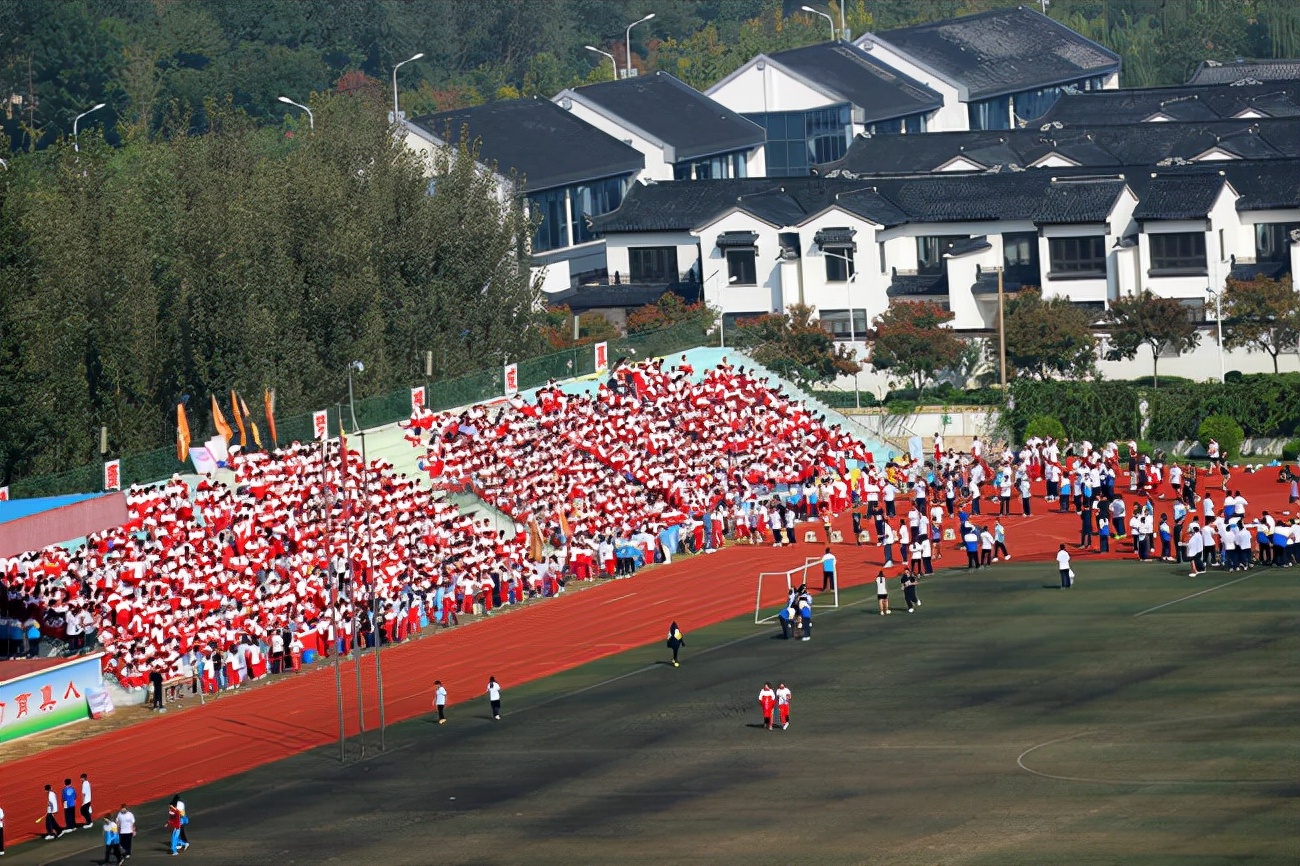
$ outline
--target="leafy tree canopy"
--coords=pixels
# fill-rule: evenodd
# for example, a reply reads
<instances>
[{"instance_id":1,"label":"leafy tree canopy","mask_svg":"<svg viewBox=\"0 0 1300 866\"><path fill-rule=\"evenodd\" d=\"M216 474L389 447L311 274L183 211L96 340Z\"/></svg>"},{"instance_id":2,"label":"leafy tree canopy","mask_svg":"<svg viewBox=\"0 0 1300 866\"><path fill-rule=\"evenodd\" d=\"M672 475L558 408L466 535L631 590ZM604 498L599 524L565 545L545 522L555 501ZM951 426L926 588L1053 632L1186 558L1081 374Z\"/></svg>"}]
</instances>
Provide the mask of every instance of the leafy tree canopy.
<instances>
[{"instance_id":1,"label":"leafy tree canopy","mask_svg":"<svg viewBox=\"0 0 1300 866\"><path fill-rule=\"evenodd\" d=\"M1193 316L1193 309L1176 299L1155 296L1149 289L1140 294L1122 297L1112 302L1109 315L1112 325L1109 348L1106 354L1111 361L1133 359L1143 347L1150 351L1153 363L1152 386L1158 388L1158 365L1161 355L1168 350L1180 354L1199 345L1201 335Z\"/></svg>"},{"instance_id":2,"label":"leafy tree canopy","mask_svg":"<svg viewBox=\"0 0 1300 866\"><path fill-rule=\"evenodd\" d=\"M1228 280L1223 297L1224 332L1225 346L1229 348L1243 348L1251 352L1265 352L1271 356L1275 374L1279 371L1278 358L1279 354L1300 351L1300 299L1293 287L1292 276L1288 274L1277 280L1261 277L1251 280Z\"/></svg>"},{"instance_id":3,"label":"leafy tree canopy","mask_svg":"<svg viewBox=\"0 0 1300 866\"><path fill-rule=\"evenodd\" d=\"M1088 375L1095 366L1096 340L1092 333L1092 320L1087 312L1073 304L1065 296L1043 301L1040 289L1028 287L1006 303L1004 315L1008 364L1016 370L1044 379L1059 377L1080 378ZM991 340L988 345L991 351L997 352L997 344Z\"/></svg>"},{"instance_id":4,"label":"leafy tree canopy","mask_svg":"<svg viewBox=\"0 0 1300 866\"><path fill-rule=\"evenodd\" d=\"M741 321L736 328L728 332L728 337L736 347L748 353L755 360L802 387L831 381L843 374L850 375L859 371L860 367L849 348L836 343L833 337L815 318L812 307L796 304L790 306L785 313L775 313Z\"/></svg>"},{"instance_id":5,"label":"leafy tree canopy","mask_svg":"<svg viewBox=\"0 0 1300 866\"><path fill-rule=\"evenodd\" d=\"M910 383L912 387L920 389L942 371L954 367L962 358L966 343L945 325L954 319L954 314L935 303L927 302L893 301L885 312L876 319L870 338L870 362L875 368L888 370L896 379Z\"/></svg>"}]
</instances>

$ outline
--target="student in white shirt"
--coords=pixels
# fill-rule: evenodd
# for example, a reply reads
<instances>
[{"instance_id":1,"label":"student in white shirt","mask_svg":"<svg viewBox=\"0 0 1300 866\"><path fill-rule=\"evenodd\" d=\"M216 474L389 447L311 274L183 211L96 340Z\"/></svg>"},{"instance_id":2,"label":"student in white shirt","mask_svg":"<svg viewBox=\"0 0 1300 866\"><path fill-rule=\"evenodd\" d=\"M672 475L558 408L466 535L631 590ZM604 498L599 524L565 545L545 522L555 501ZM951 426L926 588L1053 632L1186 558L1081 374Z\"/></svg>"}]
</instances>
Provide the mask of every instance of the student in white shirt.
<instances>
[{"instance_id":1,"label":"student in white shirt","mask_svg":"<svg viewBox=\"0 0 1300 866\"><path fill-rule=\"evenodd\" d=\"M892 613L889 608L887 581L883 570L878 573L876 580L876 589L879 611L880 615L886 615Z\"/></svg>"},{"instance_id":2,"label":"student in white shirt","mask_svg":"<svg viewBox=\"0 0 1300 866\"><path fill-rule=\"evenodd\" d=\"M1056 557L1057 562L1060 575L1061 589L1071 588L1073 581L1072 572L1070 563L1071 559L1065 544L1061 544Z\"/></svg>"},{"instance_id":3,"label":"student in white shirt","mask_svg":"<svg viewBox=\"0 0 1300 866\"><path fill-rule=\"evenodd\" d=\"M491 710L494 720L500 720L501 700L501 686L496 680L494 676L490 676L487 691Z\"/></svg>"}]
</instances>

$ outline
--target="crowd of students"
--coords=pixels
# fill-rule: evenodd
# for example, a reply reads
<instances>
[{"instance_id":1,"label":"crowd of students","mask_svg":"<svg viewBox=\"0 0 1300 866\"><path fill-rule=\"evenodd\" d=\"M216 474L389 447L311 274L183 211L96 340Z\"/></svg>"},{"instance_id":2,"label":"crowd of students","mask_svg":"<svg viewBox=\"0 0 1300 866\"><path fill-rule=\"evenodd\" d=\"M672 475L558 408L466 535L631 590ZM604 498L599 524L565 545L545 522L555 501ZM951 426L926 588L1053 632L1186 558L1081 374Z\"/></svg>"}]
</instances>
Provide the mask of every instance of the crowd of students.
<instances>
[{"instance_id":1,"label":"crowd of students","mask_svg":"<svg viewBox=\"0 0 1300 866\"><path fill-rule=\"evenodd\" d=\"M567 395L557 387L543 388L536 398L452 414L415 413L407 436L425 448L432 489L377 459L365 465L345 440L293 444L271 452L231 450L232 485L205 478L193 488L180 478L127 491L128 522L69 549L58 545L0 561L0 597L11 610L40 620L42 631L73 646L98 644L105 653L105 670L130 687L165 680L192 680L208 691L237 688L244 682L296 666L305 655L350 651L353 645L398 641L431 623L454 624L458 613L489 612L497 605L560 594L567 579L630 572L641 562L670 559L676 550L711 550L721 545L725 532L752 534L748 510L759 511L778 484L809 482L804 497L783 497L779 509L808 516L819 495L847 499L847 488L815 479L845 472L847 460L865 458L861 445L758 377L725 363L697 377L685 362L674 367L660 362L620 363L591 397ZM460 512L436 489L457 476L518 522L503 533Z\"/></svg>"}]
</instances>

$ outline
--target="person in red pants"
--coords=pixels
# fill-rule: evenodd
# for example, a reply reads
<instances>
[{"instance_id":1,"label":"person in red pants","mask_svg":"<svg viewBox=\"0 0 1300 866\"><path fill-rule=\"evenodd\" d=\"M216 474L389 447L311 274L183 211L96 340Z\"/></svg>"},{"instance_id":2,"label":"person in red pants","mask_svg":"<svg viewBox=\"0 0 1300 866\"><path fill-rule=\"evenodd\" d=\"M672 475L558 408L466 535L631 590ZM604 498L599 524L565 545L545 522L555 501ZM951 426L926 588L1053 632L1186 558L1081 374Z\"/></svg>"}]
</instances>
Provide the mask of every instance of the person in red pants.
<instances>
[{"instance_id":1,"label":"person in red pants","mask_svg":"<svg viewBox=\"0 0 1300 866\"><path fill-rule=\"evenodd\" d=\"M759 702L763 716L764 727L769 730L772 730L772 725L774 709L776 705L776 695L771 686L770 682L766 682L759 695Z\"/></svg>"},{"instance_id":2,"label":"person in red pants","mask_svg":"<svg viewBox=\"0 0 1300 866\"><path fill-rule=\"evenodd\" d=\"M784 682L780 682L775 692L776 701L779 714L779 720L782 730L788 729L789 723L790 706L792 695L791 690L786 686Z\"/></svg>"}]
</instances>

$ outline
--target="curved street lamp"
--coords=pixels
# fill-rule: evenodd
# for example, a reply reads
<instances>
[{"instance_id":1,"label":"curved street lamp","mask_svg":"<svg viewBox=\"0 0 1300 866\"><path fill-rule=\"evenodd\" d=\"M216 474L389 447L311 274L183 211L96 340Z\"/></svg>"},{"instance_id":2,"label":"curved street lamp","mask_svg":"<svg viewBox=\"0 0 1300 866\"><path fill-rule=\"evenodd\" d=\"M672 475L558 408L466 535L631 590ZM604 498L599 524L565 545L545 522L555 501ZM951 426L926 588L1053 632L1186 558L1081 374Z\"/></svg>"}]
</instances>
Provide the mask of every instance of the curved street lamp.
<instances>
[{"instance_id":1,"label":"curved street lamp","mask_svg":"<svg viewBox=\"0 0 1300 866\"><path fill-rule=\"evenodd\" d=\"M827 20L831 30L831 41L835 41L837 37L837 33L834 21L829 14L817 10L807 5L803 5L800 10L806 12L825 18Z\"/></svg>"},{"instance_id":2,"label":"curved street lamp","mask_svg":"<svg viewBox=\"0 0 1300 866\"><path fill-rule=\"evenodd\" d=\"M406 60L400 62L395 65L392 72L393 92L393 122L397 123L399 119L399 109L398 98L397 75L398 69L405 64L421 59L425 56L423 52L419 52Z\"/></svg>"},{"instance_id":3,"label":"curved street lamp","mask_svg":"<svg viewBox=\"0 0 1300 866\"><path fill-rule=\"evenodd\" d=\"M306 112L309 119L309 128L314 131L314 116L312 110L305 105L294 101L284 96L279 96L278 101L301 109Z\"/></svg>"},{"instance_id":4,"label":"curved street lamp","mask_svg":"<svg viewBox=\"0 0 1300 866\"><path fill-rule=\"evenodd\" d=\"M614 80L618 80L619 76L618 72L619 72L615 56L611 53L602 50L590 45L583 46L588 50L602 55L610 60L613 66L614 74Z\"/></svg>"},{"instance_id":5,"label":"curved street lamp","mask_svg":"<svg viewBox=\"0 0 1300 866\"><path fill-rule=\"evenodd\" d=\"M73 127L74 145L74 152L79 152L78 129L78 125L80 120L88 115L105 107L106 103L99 103L86 111L78 115L74 119Z\"/></svg>"},{"instance_id":6,"label":"curved street lamp","mask_svg":"<svg viewBox=\"0 0 1300 866\"><path fill-rule=\"evenodd\" d=\"M626 61L625 78L631 78L631 73L630 31L636 26L641 23L651 20L656 16L653 12L627 26L625 37Z\"/></svg>"}]
</instances>

